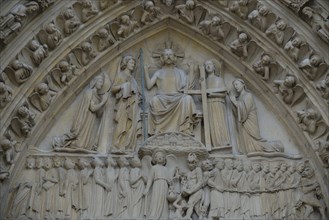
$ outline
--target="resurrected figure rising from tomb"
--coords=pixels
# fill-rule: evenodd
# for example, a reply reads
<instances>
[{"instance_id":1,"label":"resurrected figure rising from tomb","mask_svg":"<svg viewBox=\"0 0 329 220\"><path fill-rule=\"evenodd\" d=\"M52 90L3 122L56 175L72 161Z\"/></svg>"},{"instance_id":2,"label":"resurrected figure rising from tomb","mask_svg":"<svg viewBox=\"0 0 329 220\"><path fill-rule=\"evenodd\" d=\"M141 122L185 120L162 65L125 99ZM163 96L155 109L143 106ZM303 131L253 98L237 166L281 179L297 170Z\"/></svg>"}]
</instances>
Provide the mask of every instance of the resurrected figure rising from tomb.
<instances>
[{"instance_id":1,"label":"resurrected figure rising from tomb","mask_svg":"<svg viewBox=\"0 0 329 220\"><path fill-rule=\"evenodd\" d=\"M147 88L150 89L154 86L157 86L157 94L150 100L149 107L149 121L148 133L153 135L154 134L166 132L181 132L193 135L193 127L196 122L196 117L197 113L194 101L190 95L184 94L188 87L188 80L185 71L175 66L176 56L173 50L167 47L162 51L160 58L162 64L162 68L158 70L150 77L148 71L150 65L145 65L145 79ZM190 68L192 72L191 65Z\"/></svg>"}]
</instances>

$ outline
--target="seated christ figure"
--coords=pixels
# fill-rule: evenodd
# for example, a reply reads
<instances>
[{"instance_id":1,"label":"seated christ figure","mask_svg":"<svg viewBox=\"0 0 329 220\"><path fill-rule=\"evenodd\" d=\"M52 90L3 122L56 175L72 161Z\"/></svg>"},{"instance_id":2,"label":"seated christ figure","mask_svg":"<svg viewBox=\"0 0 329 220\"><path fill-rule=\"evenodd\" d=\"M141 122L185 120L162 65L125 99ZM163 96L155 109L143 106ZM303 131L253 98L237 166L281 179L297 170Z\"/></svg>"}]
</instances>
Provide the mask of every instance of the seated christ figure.
<instances>
[{"instance_id":1,"label":"seated christ figure","mask_svg":"<svg viewBox=\"0 0 329 220\"><path fill-rule=\"evenodd\" d=\"M193 135L193 128L196 121L196 115L197 113L194 101L191 96L184 93L188 86L188 80L185 71L175 66L176 56L172 49L166 48L161 54L160 58L162 63L162 68L158 70L150 77L148 71L150 66L146 65L145 68L145 75L146 87L150 90L153 86L157 86L157 93L150 101L149 105L148 128L148 133L152 135L165 132L182 132L188 134Z\"/></svg>"}]
</instances>

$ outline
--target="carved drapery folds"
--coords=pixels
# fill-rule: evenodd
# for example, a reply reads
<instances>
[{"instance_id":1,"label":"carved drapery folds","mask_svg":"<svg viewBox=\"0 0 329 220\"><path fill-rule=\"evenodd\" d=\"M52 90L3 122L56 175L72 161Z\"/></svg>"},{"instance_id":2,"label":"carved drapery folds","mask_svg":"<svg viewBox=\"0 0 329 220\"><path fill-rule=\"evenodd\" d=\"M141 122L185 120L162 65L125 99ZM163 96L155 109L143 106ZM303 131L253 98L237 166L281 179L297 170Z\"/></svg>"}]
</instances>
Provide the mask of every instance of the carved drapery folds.
<instances>
[{"instance_id":1,"label":"carved drapery folds","mask_svg":"<svg viewBox=\"0 0 329 220\"><path fill-rule=\"evenodd\" d=\"M19 32L35 17L36 11L42 8L44 17L55 1L31 1L31 6L39 5L30 10L23 1L0 19L1 48L7 53L11 41L23 42L1 66L0 89L0 115L8 118L1 129L0 149L3 154L0 163L0 182L9 183L6 179L26 152L32 148L24 143L41 143L40 139L33 142L33 133L40 133L39 126L53 115L52 105L72 93L79 97L72 125L63 124L64 129L54 134L44 146L32 146L39 149L39 154L32 154L20 179L13 175L7 218L158 218L162 217L174 219L194 217L201 219L214 217L227 218L308 218L325 219L325 206L310 164L297 164L287 159L295 157L287 154L291 143L265 140L261 135L264 123L258 123L258 114L263 114L257 98L264 97L283 110L288 123L296 122L294 133L304 134L308 142L306 152L314 152L322 166L328 168L328 119L326 114L328 99L328 57L321 54L323 42L317 46L309 33L315 32L324 42L328 42L327 15L316 7L316 1L306 5L307 0L279 0L284 4L296 11L307 25L300 30L272 5L278 2L238 0L233 1L157 0L143 1L139 3L122 0L102 1L77 0L71 2L34 30L28 40L23 41ZM154 32L160 33L165 22L168 30L167 37L157 42L136 40L145 35L151 39L150 30L159 24L159 29ZM172 54L168 46L163 53L155 53L156 46L171 38L185 54ZM195 37L203 44L189 46L172 34L176 30ZM232 81L238 77L244 79L233 82L244 82L250 90L239 91ZM131 57L126 64L109 63L120 57ZM136 56L138 46L146 51L145 62L141 61L144 55ZM182 155L183 166L168 154ZM261 152L260 161L245 159ZM231 158L223 160L219 155L227 153L223 148L229 149L227 156ZM213 52L206 55L201 49L203 45ZM159 65L154 58L159 58L164 62ZM110 57L107 65L104 60L105 55ZM150 173L145 176L145 163ZM91 87L80 91L89 82ZM140 158L130 158L139 152ZM209 154L214 161L204 159ZM101 157L90 159L90 154ZM264 137L273 140L268 133ZM222 64L217 70L216 62ZM103 72L98 78L96 72ZM148 155L153 155L153 162Z\"/></svg>"}]
</instances>

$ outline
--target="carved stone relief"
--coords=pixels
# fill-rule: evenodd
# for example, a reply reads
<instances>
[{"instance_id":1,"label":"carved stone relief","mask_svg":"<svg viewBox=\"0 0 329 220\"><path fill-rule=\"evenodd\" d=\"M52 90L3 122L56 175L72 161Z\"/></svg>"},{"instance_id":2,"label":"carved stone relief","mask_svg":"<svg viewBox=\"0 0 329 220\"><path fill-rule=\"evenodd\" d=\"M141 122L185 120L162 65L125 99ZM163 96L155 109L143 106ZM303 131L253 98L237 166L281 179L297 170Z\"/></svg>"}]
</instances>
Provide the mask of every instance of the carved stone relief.
<instances>
[{"instance_id":1,"label":"carved stone relief","mask_svg":"<svg viewBox=\"0 0 329 220\"><path fill-rule=\"evenodd\" d=\"M314 44L305 41L305 30L294 31L289 20L264 1L242 0L231 1L155 0L132 3L124 0L102 1L77 0L71 3L38 28L10 60L3 71L7 78L0 77L1 114L9 116L1 130L0 184L11 190L0 195L1 201L9 201L0 207L6 218L135 219L210 219L215 218L247 219L251 218L326 219L328 210L326 204L327 189L319 175L314 170L320 166L328 168L328 120L324 103L328 102L328 58L314 49ZM326 20L319 21L316 16L325 17L301 1L280 1L296 9L304 20L312 12L307 21L321 38L326 39ZM56 2L39 0L39 7L46 11ZM26 162L25 168L15 168ZM93 21L102 17L101 24Z\"/></svg>"}]
</instances>

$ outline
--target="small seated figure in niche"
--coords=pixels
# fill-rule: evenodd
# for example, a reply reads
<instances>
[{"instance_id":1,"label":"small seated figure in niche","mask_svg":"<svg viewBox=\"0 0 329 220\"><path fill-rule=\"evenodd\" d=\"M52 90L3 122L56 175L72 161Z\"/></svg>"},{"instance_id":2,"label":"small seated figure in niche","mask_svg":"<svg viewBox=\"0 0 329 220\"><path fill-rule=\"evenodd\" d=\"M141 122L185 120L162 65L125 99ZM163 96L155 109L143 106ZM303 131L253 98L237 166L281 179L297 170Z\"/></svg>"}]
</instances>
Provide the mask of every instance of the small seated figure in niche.
<instances>
[{"instance_id":1,"label":"small seated figure in niche","mask_svg":"<svg viewBox=\"0 0 329 220\"><path fill-rule=\"evenodd\" d=\"M93 4L90 0L81 0L80 2L82 7L81 18L82 22L84 23L91 19L93 17L97 15L98 14L98 10Z\"/></svg>"},{"instance_id":2,"label":"small seated figure in niche","mask_svg":"<svg viewBox=\"0 0 329 220\"><path fill-rule=\"evenodd\" d=\"M323 16L319 13L318 13L313 9L309 7L304 7L302 11L302 14L306 16L308 20L307 22L311 25L312 29L326 42L329 43L329 20L327 16L327 18L321 17Z\"/></svg>"},{"instance_id":3,"label":"small seated figure in niche","mask_svg":"<svg viewBox=\"0 0 329 220\"><path fill-rule=\"evenodd\" d=\"M314 135L316 131L318 126L317 125L318 120L320 117L319 113L315 110L312 108L308 108L303 110L297 111L298 123L300 123L301 128L305 131L312 135L313 133Z\"/></svg>"},{"instance_id":4,"label":"small seated figure in niche","mask_svg":"<svg viewBox=\"0 0 329 220\"><path fill-rule=\"evenodd\" d=\"M35 91L30 97L30 101L31 103L38 111L42 112L46 110L49 106L52 100L56 93L52 91L50 91L48 85L45 83L41 83L35 88L34 92Z\"/></svg>"},{"instance_id":5,"label":"small seated figure in niche","mask_svg":"<svg viewBox=\"0 0 329 220\"><path fill-rule=\"evenodd\" d=\"M66 35L69 35L75 32L79 27L81 23L75 13L73 9L71 8L67 8L62 14L62 16L64 20L64 31Z\"/></svg>"},{"instance_id":6,"label":"small seated figure in niche","mask_svg":"<svg viewBox=\"0 0 329 220\"><path fill-rule=\"evenodd\" d=\"M203 34L208 35L213 39L217 41L223 41L224 37L224 34L222 26L222 19L218 16L214 16L210 19L204 20L201 22L200 21L199 27L203 33Z\"/></svg>"},{"instance_id":7,"label":"small seated figure in niche","mask_svg":"<svg viewBox=\"0 0 329 220\"><path fill-rule=\"evenodd\" d=\"M284 102L289 105L293 103L295 96L295 91L297 84L297 78L295 75L291 74L287 74L284 80L274 80L274 86L277 87L278 91L281 95Z\"/></svg>"},{"instance_id":8,"label":"small seated figure in niche","mask_svg":"<svg viewBox=\"0 0 329 220\"><path fill-rule=\"evenodd\" d=\"M329 73L328 73L325 78L316 84L316 89L320 92L322 97L325 99L329 99Z\"/></svg>"},{"instance_id":9,"label":"small seated figure in niche","mask_svg":"<svg viewBox=\"0 0 329 220\"><path fill-rule=\"evenodd\" d=\"M141 18L141 23L145 25L145 24L150 23L158 19L161 14L160 8L155 6L155 4L153 0L147 0L143 5L144 10L142 15Z\"/></svg>"},{"instance_id":10,"label":"small seated figure in niche","mask_svg":"<svg viewBox=\"0 0 329 220\"><path fill-rule=\"evenodd\" d=\"M265 32L266 35L269 36L273 36L275 41L278 45L282 45L284 38L284 32L287 26L286 22L284 20L280 19L281 20L276 21L276 23L271 25Z\"/></svg>"},{"instance_id":11,"label":"small seated figure in niche","mask_svg":"<svg viewBox=\"0 0 329 220\"><path fill-rule=\"evenodd\" d=\"M24 5L22 4L16 4L7 15L3 16L0 17L0 40L3 41L6 45L12 38L11 34L19 32L23 25L24 25L25 21L30 15L39 10L39 4L34 1L30 1Z\"/></svg>"},{"instance_id":12,"label":"small seated figure in niche","mask_svg":"<svg viewBox=\"0 0 329 220\"><path fill-rule=\"evenodd\" d=\"M11 127L14 132L20 137L27 137L30 133L35 124L35 119L34 121L35 115L35 114L30 111L27 105L23 105L17 110L16 114L11 121Z\"/></svg>"},{"instance_id":13,"label":"small seated figure in niche","mask_svg":"<svg viewBox=\"0 0 329 220\"><path fill-rule=\"evenodd\" d=\"M245 19L247 15L248 11L248 8L249 0L236 0L229 8L230 11L235 14L239 16L240 18Z\"/></svg>"},{"instance_id":14,"label":"small seated figure in niche","mask_svg":"<svg viewBox=\"0 0 329 220\"><path fill-rule=\"evenodd\" d=\"M5 70L5 71L9 79L11 79L12 82L17 84L21 84L28 80L32 74L33 72L33 68L29 65L22 62L17 59L16 58Z\"/></svg>"},{"instance_id":15,"label":"small seated figure in niche","mask_svg":"<svg viewBox=\"0 0 329 220\"><path fill-rule=\"evenodd\" d=\"M4 137L0 139L0 148L2 151L4 155L4 161L8 164L12 164L14 161L14 156L15 146L17 142L7 135L4 136Z\"/></svg>"},{"instance_id":16,"label":"small seated figure in niche","mask_svg":"<svg viewBox=\"0 0 329 220\"><path fill-rule=\"evenodd\" d=\"M62 83L65 85L67 85L72 79L76 74L77 67L74 65L70 64L66 61L61 61L58 66L61 72L60 81Z\"/></svg>"},{"instance_id":17,"label":"small seated figure in niche","mask_svg":"<svg viewBox=\"0 0 329 220\"><path fill-rule=\"evenodd\" d=\"M270 69L271 62L271 58L268 54L264 53L263 55L262 53L261 59L252 65L253 68L257 74L261 76L264 80L269 80L270 76L271 68Z\"/></svg>"},{"instance_id":18,"label":"small seated figure in niche","mask_svg":"<svg viewBox=\"0 0 329 220\"><path fill-rule=\"evenodd\" d=\"M36 66L39 66L44 59L48 56L48 46L45 44L41 45L37 40L32 40L29 45L30 53L31 53L30 56L33 62Z\"/></svg>"},{"instance_id":19,"label":"small seated figure in niche","mask_svg":"<svg viewBox=\"0 0 329 220\"><path fill-rule=\"evenodd\" d=\"M246 153L257 152L269 152L267 153L276 152L283 152L283 147L281 141L268 141L262 138L260 134L260 130L258 120L257 110L255 102L252 94L246 90L245 82L241 79L235 79L232 84L237 95L236 97L233 93L230 93L230 98L233 104L236 108L238 117L238 121L240 128L240 133L244 142L245 149L241 150Z\"/></svg>"},{"instance_id":20,"label":"small seated figure in niche","mask_svg":"<svg viewBox=\"0 0 329 220\"><path fill-rule=\"evenodd\" d=\"M248 35L244 32L240 32L238 36L238 39L234 40L229 46L232 52L238 56L239 57L243 59L246 59L244 58L248 57L248 47L249 39Z\"/></svg>"},{"instance_id":21,"label":"small seated figure in niche","mask_svg":"<svg viewBox=\"0 0 329 220\"><path fill-rule=\"evenodd\" d=\"M12 87L10 87L4 83L5 82L0 81L0 109L4 108L12 99L13 92L11 88Z\"/></svg>"},{"instance_id":22,"label":"small seated figure in niche","mask_svg":"<svg viewBox=\"0 0 329 220\"><path fill-rule=\"evenodd\" d=\"M78 62L79 62L80 65L85 66L89 64L97 55L97 54L93 48L91 43L87 41L86 41L82 43L80 47L74 49L74 52Z\"/></svg>"},{"instance_id":23,"label":"small seated figure in niche","mask_svg":"<svg viewBox=\"0 0 329 220\"><path fill-rule=\"evenodd\" d=\"M136 21L132 20L131 19L129 15L122 15L119 20L119 24L115 23L115 25L119 25L117 29L115 32L119 39L123 39L127 37L134 32L139 28L138 24Z\"/></svg>"},{"instance_id":24,"label":"small seated figure in niche","mask_svg":"<svg viewBox=\"0 0 329 220\"><path fill-rule=\"evenodd\" d=\"M284 47L284 49L287 53L295 62L298 61L300 49L304 42L302 40L299 36L295 36L293 39L288 41Z\"/></svg>"},{"instance_id":25,"label":"small seated figure in niche","mask_svg":"<svg viewBox=\"0 0 329 220\"><path fill-rule=\"evenodd\" d=\"M96 37L98 42L97 43L97 48L99 52L103 51L115 43L115 40L110 32L106 28L102 28L98 30L94 37Z\"/></svg>"},{"instance_id":26,"label":"small seated figure in niche","mask_svg":"<svg viewBox=\"0 0 329 220\"><path fill-rule=\"evenodd\" d=\"M317 78L318 76L318 71L321 63L323 63L323 59L318 55L316 54L312 54L309 58L305 58L304 60L300 62L299 67L305 74L309 80L313 80Z\"/></svg>"},{"instance_id":27,"label":"small seated figure in niche","mask_svg":"<svg viewBox=\"0 0 329 220\"><path fill-rule=\"evenodd\" d=\"M196 2L193 0L186 0L186 3L184 4L175 6L176 11L177 10L179 18L183 20L183 21L188 23L189 24L193 24L195 20L195 14L194 10L196 7Z\"/></svg>"},{"instance_id":28,"label":"small seated figure in niche","mask_svg":"<svg viewBox=\"0 0 329 220\"><path fill-rule=\"evenodd\" d=\"M270 11L265 5L261 4L260 3L257 7L257 9L253 10L248 16L248 20L249 20L251 24L263 32L266 30L267 24L267 16L269 15Z\"/></svg>"},{"instance_id":29,"label":"small seated figure in niche","mask_svg":"<svg viewBox=\"0 0 329 220\"><path fill-rule=\"evenodd\" d=\"M62 34L58 28L54 23L50 23L48 24L47 24L40 36L39 36L42 43L46 44L51 50L55 49L58 45L60 45L63 39L62 38Z\"/></svg>"}]
</instances>

